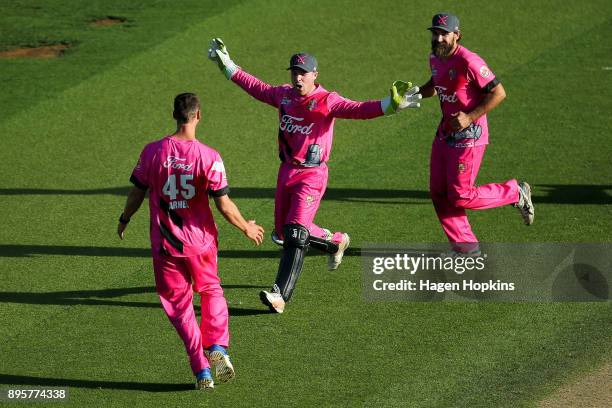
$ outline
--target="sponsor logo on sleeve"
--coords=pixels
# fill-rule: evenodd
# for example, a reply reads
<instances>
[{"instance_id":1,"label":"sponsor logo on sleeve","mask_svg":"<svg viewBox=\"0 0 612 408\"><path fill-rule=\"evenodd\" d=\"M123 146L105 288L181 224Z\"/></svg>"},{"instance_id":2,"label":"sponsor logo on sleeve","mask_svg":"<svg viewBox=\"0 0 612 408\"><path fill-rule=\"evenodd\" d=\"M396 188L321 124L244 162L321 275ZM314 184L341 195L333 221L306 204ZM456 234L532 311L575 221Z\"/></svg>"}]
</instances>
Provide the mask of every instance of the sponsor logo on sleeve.
<instances>
[{"instance_id":1,"label":"sponsor logo on sleeve","mask_svg":"<svg viewBox=\"0 0 612 408\"><path fill-rule=\"evenodd\" d=\"M218 172L222 173L222 180L225 181L227 180L226 171L224 165L225 164L221 161L219 160L214 162L211 168L211 172Z\"/></svg>"},{"instance_id":2,"label":"sponsor logo on sleeve","mask_svg":"<svg viewBox=\"0 0 612 408\"><path fill-rule=\"evenodd\" d=\"M491 73L491 72L487 66L486 65L482 65L480 69L480 74L483 78L487 78Z\"/></svg>"},{"instance_id":3,"label":"sponsor logo on sleeve","mask_svg":"<svg viewBox=\"0 0 612 408\"><path fill-rule=\"evenodd\" d=\"M221 161L215 161L212 166L211 169L211 171L223 172L224 174L225 170L224 163Z\"/></svg>"}]
</instances>

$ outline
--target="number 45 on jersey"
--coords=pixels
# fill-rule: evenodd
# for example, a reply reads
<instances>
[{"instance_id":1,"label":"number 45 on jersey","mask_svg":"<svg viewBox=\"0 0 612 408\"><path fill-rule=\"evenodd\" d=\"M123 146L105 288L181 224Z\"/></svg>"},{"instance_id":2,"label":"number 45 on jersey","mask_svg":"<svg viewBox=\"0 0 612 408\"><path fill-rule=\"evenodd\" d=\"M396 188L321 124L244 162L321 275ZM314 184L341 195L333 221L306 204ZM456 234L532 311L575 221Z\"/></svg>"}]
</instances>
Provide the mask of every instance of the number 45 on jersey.
<instances>
[{"instance_id":1,"label":"number 45 on jersey","mask_svg":"<svg viewBox=\"0 0 612 408\"><path fill-rule=\"evenodd\" d=\"M169 205L170 209L185 208L189 208L187 201L195 196L196 192L195 186L189 183L193 180L193 174L179 174L179 184L177 185L177 174L170 174L162 189L163 194L169 197L170 201ZM183 198L176 199L179 195Z\"/></svg>"}]
</instances>

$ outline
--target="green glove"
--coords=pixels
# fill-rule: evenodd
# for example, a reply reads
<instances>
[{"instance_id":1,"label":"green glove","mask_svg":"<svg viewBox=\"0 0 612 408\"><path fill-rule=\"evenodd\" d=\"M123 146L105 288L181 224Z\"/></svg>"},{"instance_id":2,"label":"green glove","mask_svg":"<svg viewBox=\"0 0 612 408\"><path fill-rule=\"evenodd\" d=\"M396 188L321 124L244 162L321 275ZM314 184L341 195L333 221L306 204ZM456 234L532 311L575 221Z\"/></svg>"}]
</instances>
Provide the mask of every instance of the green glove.
<instances>
[{"instance_id":1,"label":"green glove","mask_svg":"<svg viewBox=\"0 0 612 408\"><path fill-rule=\"evenodd\" d=\"M390 102L390 106L394 113L398 111L403 98L406 92L412 85L411 83L407 83L403 81L394 81L390 90L390 96L391 98Z\"/></svg>"},{"instance_id":2,"label":"green glove","mask_svg":"<svg viewBox=\"0 0 612 408\"><path fill-rule=\"evenodd\" d=\"M208 50L208 58L218 64L220 70L223 72L227 79L231 79L231 78L238 68L236 64L232 61L227 50L226 46L220 38L215 38L211 40L210 47Z\"/></svg>"},{"instance_id":3,"label":"green glove","mask_svg":"<svg viewBox=\"0 0 612 408\"><path fill-rule=\"evenodd\" d=\"M422 97L422 95L418 93L419 89L418 87L412 87L412 83L401 81L394 81L390 90L390 96L385 98L381 102L381 107L385 115L390 115L406 108L417 108L421 106L419 102Z\"/></svg>"}]
</instances>

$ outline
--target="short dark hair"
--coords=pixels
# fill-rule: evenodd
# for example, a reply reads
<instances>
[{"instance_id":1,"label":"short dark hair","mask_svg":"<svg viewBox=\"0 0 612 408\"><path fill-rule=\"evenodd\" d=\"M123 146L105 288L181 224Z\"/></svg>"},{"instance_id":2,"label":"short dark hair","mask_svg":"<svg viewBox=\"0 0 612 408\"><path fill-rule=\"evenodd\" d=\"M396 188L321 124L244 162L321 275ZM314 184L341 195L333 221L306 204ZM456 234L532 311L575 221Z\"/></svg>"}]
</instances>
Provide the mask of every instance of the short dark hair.
<instances>
[{"instance_id":1,"label":"short dark hair","mask_svg":"<svg viewBox=\"0 0 612 408\"><path fill-rule=\"evenodd\" d=\"M196 114L200 108L200 103L199 99L197 95L193 93L181 93L175 97L174 102L174 107L173 116L179 124L183 124L189 122Z\"/></svg>"}]
</instances>

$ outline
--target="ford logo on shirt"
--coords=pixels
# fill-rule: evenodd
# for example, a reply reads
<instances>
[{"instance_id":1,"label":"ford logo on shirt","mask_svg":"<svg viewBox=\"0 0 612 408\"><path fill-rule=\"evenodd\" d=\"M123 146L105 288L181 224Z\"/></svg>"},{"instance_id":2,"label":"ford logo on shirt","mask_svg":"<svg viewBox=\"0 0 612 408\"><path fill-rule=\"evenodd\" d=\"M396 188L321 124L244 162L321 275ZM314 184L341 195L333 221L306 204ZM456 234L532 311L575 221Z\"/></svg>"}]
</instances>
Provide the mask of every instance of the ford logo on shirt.
<instances>
[{"instance_id":1,"label":"ford logo on shirt","mask_svg":"<svg viewBox=\"0 0 612 408\"><path fill-rule=\"evenodd\" d=\"M193 164L180 163L182 162L186 162L186 158L181 158L174 156L168 156L165 162L162 163L163 167L168 168L177 169L181 169L185 171L189 171L193 168Z\"/></svg>"},{"instance_id":2,"label":"ford logo on shirt","mask_svg":"<svg viewBox=\"0 0 612 408\"><path fill-rule=\"evenodd\" d=\"M308 135L312 133L312 127L314 126L314 122L307 125L295 123L304 121L304 118L294 117L286 114L282 116L279 124L280 130L284 131L288 133L300 133L303 135Z\"/></svg>"},{"instance_id":3,"label":"ford logo on shirt","mask_svg":"<svg viewBox=\"0 0 612 408\"><path fill-rule=\"evenodd\" d=\"M457 96L455 92L454 92L450 95L448 95L444 92L448 90L447 89L446 87L439 86L435 86L436 92L438 95L440 102L444 102L453 103L457 102Z\"/></svg>"}]
</instances>

